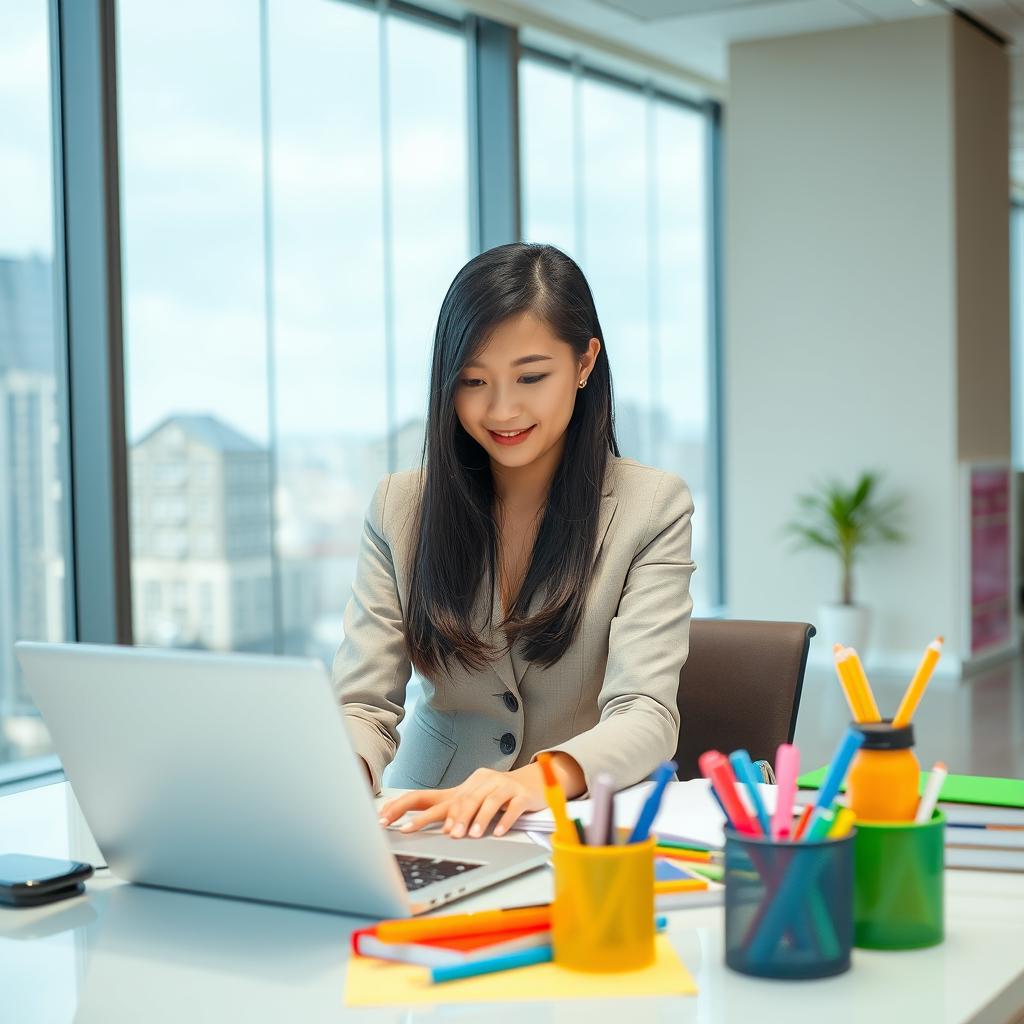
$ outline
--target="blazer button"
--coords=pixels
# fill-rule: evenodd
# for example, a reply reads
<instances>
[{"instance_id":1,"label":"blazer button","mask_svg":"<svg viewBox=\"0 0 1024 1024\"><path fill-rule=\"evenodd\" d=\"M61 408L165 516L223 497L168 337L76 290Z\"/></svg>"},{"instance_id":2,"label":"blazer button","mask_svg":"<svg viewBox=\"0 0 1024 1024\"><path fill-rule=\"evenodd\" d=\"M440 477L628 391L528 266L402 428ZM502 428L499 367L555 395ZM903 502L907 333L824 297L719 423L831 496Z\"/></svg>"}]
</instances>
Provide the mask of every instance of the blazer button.
<instances>
[{"instance_id":1,"label":"blazer button","mask_svg":"<svg viewBox=\"0 0 1024 1024\"><path fill-rule=\"evenodd\" d=\"M512 754L516 747L516 740L514 735L510 733L505 733L500 740L500 748L503 754L508 755Z\"/></svg>"},{"instance_id":2,"label":"blazer button","mask_svg":"<svg viewBox=\"0 0 1024 1024\"><path fill-rule=\"evenodd\" d=\"M518 710L519 704L517 698L510 691L506 691L503 696L503 700L506 707L509 711L514 713Z\"/></svg>"}]
</instances>

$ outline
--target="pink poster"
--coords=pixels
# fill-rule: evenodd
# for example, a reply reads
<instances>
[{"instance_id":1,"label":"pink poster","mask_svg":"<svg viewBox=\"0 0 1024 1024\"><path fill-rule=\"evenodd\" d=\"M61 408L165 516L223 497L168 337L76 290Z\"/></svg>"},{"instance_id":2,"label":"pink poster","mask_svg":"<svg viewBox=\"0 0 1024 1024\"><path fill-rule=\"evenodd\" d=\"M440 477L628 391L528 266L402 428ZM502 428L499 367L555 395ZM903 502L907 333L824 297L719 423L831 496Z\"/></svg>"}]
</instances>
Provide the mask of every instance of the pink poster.
<instances>
[{"instance_id":1,"label":"pink poster","mask_svg":"<svg viewBox=\"0 0 1024 1024\"><path fill-rule=\"evenodd\" d=\"M1011 640L1011 507L1010 498L1011 474L1008 468L972 469L970 483L971 655L1007 645Z\"/></svg>"}]
</instances>

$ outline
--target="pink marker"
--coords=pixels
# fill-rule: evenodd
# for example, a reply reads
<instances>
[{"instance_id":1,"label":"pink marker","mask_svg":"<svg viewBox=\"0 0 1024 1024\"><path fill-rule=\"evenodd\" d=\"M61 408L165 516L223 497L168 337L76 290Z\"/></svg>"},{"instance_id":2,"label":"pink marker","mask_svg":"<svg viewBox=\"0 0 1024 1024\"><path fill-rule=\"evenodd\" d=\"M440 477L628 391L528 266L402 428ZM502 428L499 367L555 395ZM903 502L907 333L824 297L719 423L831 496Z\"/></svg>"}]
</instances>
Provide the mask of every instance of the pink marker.
<instances>
[{"instance_id":1,"label":"pink marker","mask_svg":"<svg viewBox=\"0 0 1024 1024\"><path fill-rule=\"evenodd\" d=\"M731 825L736 831L750 835L761 835L761 828L750 817L737 792L734 773L726 756L718 751L707 751L697 760L702 775L709 779L722 804Z\"/></svg>"},{"instance_id":2,"label":"pink marker","mask_svg":"<svg viewBox=\"0 0 1024 1024\"><path fill-rule=\"evenodd\" d=\"M792 812L797 786L797 777L799 773L800 756L798 748L791 744L785 743L778 747L775 765L775 773L777 785L777 806L771 822L772 837L777 840L788 838L792 820Z\"/></svg>"}]
</instances>

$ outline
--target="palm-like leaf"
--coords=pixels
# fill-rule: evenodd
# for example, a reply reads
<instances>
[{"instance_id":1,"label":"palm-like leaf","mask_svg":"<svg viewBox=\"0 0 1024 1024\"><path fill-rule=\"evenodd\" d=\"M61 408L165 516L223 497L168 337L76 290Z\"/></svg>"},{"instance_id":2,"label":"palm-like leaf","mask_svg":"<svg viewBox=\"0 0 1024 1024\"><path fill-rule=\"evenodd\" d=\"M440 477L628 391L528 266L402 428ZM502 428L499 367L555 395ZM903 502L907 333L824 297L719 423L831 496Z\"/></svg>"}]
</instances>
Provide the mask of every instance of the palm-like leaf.
<instances>
[{"instance_id":1,"label":"palm-like leaf","mask_svg":"<svg viewBox=\"0 0 1024 1024\"><path fill-rule=\"evenodd\" d=\"M785 531L792 539L796 548L818 548L831 551L841 562L843 603L852 604L852 571L859 551L869 545L902 541L905 535L894 521L901 511L904 500L900 497L877 498L880 477L878 473L864 472L851 489L836 480L816 483L814 491L797 497L801 517L785 525Z\"/></svg>"}]
</instances>

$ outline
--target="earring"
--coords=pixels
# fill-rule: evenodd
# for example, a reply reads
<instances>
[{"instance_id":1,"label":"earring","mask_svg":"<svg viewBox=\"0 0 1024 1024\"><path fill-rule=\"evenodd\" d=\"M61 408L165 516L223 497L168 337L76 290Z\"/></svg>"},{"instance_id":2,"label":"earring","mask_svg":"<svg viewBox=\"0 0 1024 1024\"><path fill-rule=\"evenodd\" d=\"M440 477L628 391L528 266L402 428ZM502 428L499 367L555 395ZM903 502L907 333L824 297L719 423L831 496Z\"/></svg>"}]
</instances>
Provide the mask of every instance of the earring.
<instances>
[{"instance_id":1,"label":"earring","mask_svg":"<svg viewBox=\"0 0 1024 1024\"><path fill-rule=\"evenodd\" d=\"M581 389L585 388L587 385L587 378L584 378L579 381L578 388Z\"/></svg>"}]
</instances>

